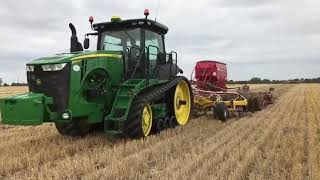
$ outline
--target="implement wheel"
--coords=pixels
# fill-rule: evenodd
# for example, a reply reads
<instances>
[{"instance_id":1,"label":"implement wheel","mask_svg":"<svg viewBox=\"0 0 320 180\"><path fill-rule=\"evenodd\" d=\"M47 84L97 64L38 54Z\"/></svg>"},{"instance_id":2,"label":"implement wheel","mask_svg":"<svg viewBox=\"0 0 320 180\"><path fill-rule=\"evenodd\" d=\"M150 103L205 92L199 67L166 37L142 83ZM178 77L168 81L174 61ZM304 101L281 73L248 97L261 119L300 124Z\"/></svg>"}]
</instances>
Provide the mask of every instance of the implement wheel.
<instances>
[{"instance_id":1,"label":"implement wheel","mask_svg":"<svg viewBox=\"0 0 320 180\"><path fill-rule=\"evenodd\" d=\"M256 96L254 97L250 97L248 100L248 110L253 113L257 111L260 111L261 110L261 106L259 98Z\"/></svg>"},{"instance_id":2,"label":"implement wheel","mask_svg":"<svg viewBox=\"0 0 320 180\"><path fill-rule=\"evenodd\" d=\"M79 136L84 136L88 134L90 132L91 128L91 124L87 123L88 122L84 119L76 119L71 122L56 122L55 124L56 128L60 134L68 136L74 136L72 137Z\"/></svg>"},{"instance_id":3,"label":"implement wheel","mask_svg":"<svg viewBox=\"0 0 320 180\"><path fill-rule=\"evenodd\" d=\"M220 102L215 106L214 111L214 115L217 119L222 121L226 121L229 116L230 116L229 111L227 107L224 102Z\"/></svg>"},{"instance_id":4,"label":"implement wheel","mask_svg":"<svg viewBox=\"0 0 320 180\"><path fill-rule=\"evenodd\" d=\"M152 110L150 104L142 100L136 100L136 101L132 103L128 118L124 125L124 129L123 130L124 136L130 138L138 138L145 137L149 135L152 127L153 119Z\"/></svg>"}]
</instances>

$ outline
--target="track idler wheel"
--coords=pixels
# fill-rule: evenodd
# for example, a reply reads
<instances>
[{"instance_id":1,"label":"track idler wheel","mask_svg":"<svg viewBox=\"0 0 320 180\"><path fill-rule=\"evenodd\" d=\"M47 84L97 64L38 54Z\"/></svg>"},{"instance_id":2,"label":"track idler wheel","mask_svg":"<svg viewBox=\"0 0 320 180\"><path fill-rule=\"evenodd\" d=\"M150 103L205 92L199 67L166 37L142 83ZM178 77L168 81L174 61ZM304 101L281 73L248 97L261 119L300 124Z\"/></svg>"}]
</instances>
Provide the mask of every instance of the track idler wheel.
<instances>
[{"instance_id":1,"label":"track idler wheel","mask_svg":"<svg viewBox=\"0 0 320 180\"><path fill-rule=\"evenodd\" d=\"M190 114L191 110L192 99L191 98L191 90L189 85L187 81L185 80L181 80L176 86L173 98L174 107L173 105L176 121L177 123L182 126L186 124L189 119Z\"/></svg>"},{"instance_id":2,"label":"track idler wheel","mask_svg":"<svg viewBox=\"0 0 320 180\"><path fill-rule=\"evenodd\" d=\"M153 118L151 106L150 107L149 103L143 100L136 100L136 101L132 103L129 113L128 119L124 125L124 127L123 132L125 137L132 138L139 138L148 136L150 134L153 122Z\"/></svg>"}]
</instances>

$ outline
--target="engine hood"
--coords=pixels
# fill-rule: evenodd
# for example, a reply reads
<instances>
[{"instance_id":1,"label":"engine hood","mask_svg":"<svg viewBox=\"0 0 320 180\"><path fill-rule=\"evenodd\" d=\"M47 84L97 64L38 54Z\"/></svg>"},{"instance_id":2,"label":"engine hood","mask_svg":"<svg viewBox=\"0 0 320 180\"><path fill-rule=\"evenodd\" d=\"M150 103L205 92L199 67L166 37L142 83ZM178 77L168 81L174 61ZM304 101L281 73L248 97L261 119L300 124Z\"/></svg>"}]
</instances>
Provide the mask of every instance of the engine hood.
<instances>
[{"instance_id":1,"label":"engine hood","mask_svg":"<svg viewBox=\"0 0 320 180\"><path fill-rule=\"evenodd\" d=\"M29 65L48 64L55 64L66 63L74 61L78 61L82 59L92 58L105 57L114 58L118 58L116 59L122 58L122 53L119 51L86 51L84 52L65 53L57 54L52 56L39 58L34 60L29 63L26 64Z\"/></svg>"}]
</instances>

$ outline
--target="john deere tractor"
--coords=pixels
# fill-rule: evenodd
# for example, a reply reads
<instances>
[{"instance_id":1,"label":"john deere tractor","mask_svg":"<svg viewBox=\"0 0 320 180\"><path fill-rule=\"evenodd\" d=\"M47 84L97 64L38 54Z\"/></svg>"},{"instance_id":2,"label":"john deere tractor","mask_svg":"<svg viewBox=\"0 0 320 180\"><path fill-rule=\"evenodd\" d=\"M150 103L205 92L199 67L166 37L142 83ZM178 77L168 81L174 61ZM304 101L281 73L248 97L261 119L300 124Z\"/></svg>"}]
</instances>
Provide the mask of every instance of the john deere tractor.
<instances>
[{"instance_id":1,"label":"john deere tractor","mask_svg":"<svg viewBox=\"0 0 320 180\"><path fill-rule=\"evenodd\" d=\"M184 76L178 76L182 71L177 65L177 53L173 52L168 53L165 48L165 38L168 28L160 23L147 18L149 12L145 11L145 18L138 19L122 20L118 17L112 17L110 22L98 23L93 23L93 17L89 18L93 32L86 34L83 46L78 41L75 28L70 22L69 26L72 32L70 53L63 53L52 56L34 60L26 65L29 93L7 97L0 101L0 106L3 124L18 125L38 125L48 122L53 122L60 134L72 136L82 136L95 129L103 128L106 134L134 138L146 137L153 132L178 125L184 126L187 122L192 108L192 93L189 81ZM96 51L82 50L89 48L89 40L90 36L96 36L97 40Z\"/></svg>"}]
</instances>

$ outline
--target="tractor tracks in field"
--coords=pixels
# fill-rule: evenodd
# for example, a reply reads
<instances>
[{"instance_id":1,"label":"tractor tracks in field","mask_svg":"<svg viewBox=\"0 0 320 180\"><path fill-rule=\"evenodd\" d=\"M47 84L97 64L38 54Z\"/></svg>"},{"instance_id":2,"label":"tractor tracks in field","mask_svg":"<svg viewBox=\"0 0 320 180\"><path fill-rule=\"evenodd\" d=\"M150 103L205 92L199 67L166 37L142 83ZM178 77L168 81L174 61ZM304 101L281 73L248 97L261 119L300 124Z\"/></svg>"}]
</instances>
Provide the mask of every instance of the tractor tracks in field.
<instances>
[{"instance_id":1,"label":"tractor tracks in field","mask_svg":"<svg viewBox=\"0 0 320 180\"><path fill-rule=\"evenodd\" d=\"M274 120L272 123L266 124L264 122L266 117L273 115L272 110L273 109L269 109L268 112L262 112L260 113L260 117L255 119L253 118L246 119L249 124L250 122L251 128L250 129L246 129L246 131L234 132L236 131L224 132L226 135L234 133L235 137L230 140L225 141L225 144L215 152L210 150L206 154L196 162L202 162L203 165L198 169L198 163L194 163L194 169L189 172L188 176L192 179L206 178L210 179L215 178L221 179L226 177L234 167L236 159L235 157L240 157L240 154L247 153L239 148L242 146L244 150L248 146L253 144L256 137L253 135L257 133L262 135L263 130L275 125ZM188 178L182 176L186 173L183 171L180 175L180 179ZM208 173L203 177L203 171ZM238 126L244 126L242 119L242 123ZM262 117L261 115L263 113L265 114ZM189 171L189 169L185 170Z\"/></svg>"},{"instance_id":2,"label":"tractor tracks in field","mask_svg":"<svg viewBox=\"0 0 320 180\"><path fill-rule=\"evenodd\" d=\"M189 179L190 177L196 177L197 180L196 173L202 174L207 171L203 169L205 163L208 163L208 159L218 154L221 156L215 159L214 158L215 162L211 164L218 164L222 162L225 158L225 154L220 153L225 147L229 145L235 147L235 143L241 139L246 139L254 129L254 123L260 123L259 118L257 120L255 116L251 118L243 118L239 119L239 121L232 124L226 128L215 134L209 137L203 142L198 142L192 150L188 153L182 155L179 159L172 161L166 165L166 169L159 173L159 177L163 177L177 179ZM171 172L178 172L176 173L169 173ZM268 113L267 109L265 113ZM253 122L252 119L256 119ZM210 168L207 169L210 171ZM271 113L270 109L269 113ZM242 126L238 126L241 124Z\"/></svg>"},{"instance_id":3,"label":"tractor tracks in field","mask_svg":"<svg viewBox=\"0 0 320 180\"><path fill-rule=\"evenodd\" d=\"M0 171L0 177L20 176L22 174L30 174L31 171L36 171L40 169L40 167L44 166L49 163L54 163L63 159L74 156L77 152L82 151L87 152L91 146L98 142L87 140L77 140L70 138L65 138L61 137L57 134L51 134L36 140L31 139L31 141L20 144L15 145L17 146L11 145L11 149L2 149L2 153L7 155L0 158L0 165L7 168L2 168ZM20 155L23 151L23 156ZM100 145L103 143L99 143Z\"/></svg>"},{"instance_id":4,"label":"tractor tracks in field","mask_svg":"<svg viewBox=\"0 0 320 180\"><path fill-rule=\"evenodd\" d=\"M181 172L179 172L178 179L183 179L187 177L182 177L187 174L188 174L189 177L196 177L200 174L202 170L206 169L206 168L211 162L219 164L220 163L229 155L220 150L228 146L236 146L236 142L241 141L239 140L248 138L249 134L254 130L254 126L250 125L251 124L247 124L240 127L241 126L230 127L230 130L228 130L221 132L218 136L214 136L209 139L210 143L205 146L203 146L204 150L202 153L190 160L191 164L186 167L187 168L181 170ZM218 156L219 158L210 159L213 157L216 157ZM226 134L226 132L232 132L234 133L230 133ZM210 162L209 163L210 160L214 160Z\"/></svg>"},{"instance_id":5,"label":"tractor tracks in field","mask_svg":"<svg viewBox=\"0 0 320 180\"><path fill-rule=\"evenodd\" d=\"M298 118L299 114L294 113L299 107L299 103L296 103L293 107L288 107L289 103L288 103L277 106L279 107L284 106L279 112L282 112L279 117L279 113L275 113L277 116L272 116L265 119L263 126L268 126L259 130L262 131L256 131L252 136L253 139L251 139L242 144L239 148L243 148L242 153L238 153L241 155L238 159L234 157L235 161L229 164L235 164L229 168L231 172L222 172L220 177L231 179L249 179L253 168L260 168L260 174L254 174L254 177L250 178L263 179L268 179L268 177L263 177L264 172L269 170L264 168L261 168L261 164L266 163L272 163L270 158L272 154L277 154L275 152L278 148L278 140L281 140L281 137L277 137L287 128L284 128L284 123L292 118ZM266 147L273 147L268 150L266 150ZM293 101L298 100L296 97ZM272 168L272 164L268 165ZM288 114L283 112L288 111ZM287 107L288 109L284 109Z\"/></svg>"},{"instance_id":6,"label":"tractor tracks in field","mask_svg":"<svg viewBox=\"0 0 320 180\"><path fill-rule=\"evenodd\" d=\"M267 118L265 122L276 122L276 125L271 130L266 128L265 132L271 132L266 138L255 146L242 146L247 148L244 150L250 153L241 153L245 160L237 162L236 168L231 168L230 176L226 176L227 172L221 173L222 177L230 179L292 179L301 178L310 179L307 173L309 170L308 162L305 160L309 160L313 158L305 158L305 152L309 147L305 145L306 143L306 128L307 130L304 107L306 102L304 98L304 87L298 86L297 88L293 89L290 96L284 97L281 99L286 99L287 103L283 105L286 108L275 114L282 115L272 120ZM318 179L316 178L310 178L313 179Z\"/></svg>"},{"instance_id":7,"label":"tractor tracks in field","mask_svg":"<svg viewBox=\"0 0 320 180\"><path fill-rule=\"evenodd\" d=\"M105 142L101 142L97 144L93 147L86 147L90 145L90 143L86 142L85 139L69 138L63 137L52 132L51 131L50 136L42 136L39 133L37 136L25 137L20 143L13 141L11 145L4 145L3 148L8 148L9 146L17 148L21 147L25 151L29 154L33 154L37 151L42 154L48 153L47 151L51 152L49 158L45 161L35 159L31 156L29 157L23 156L35 163L34 164L33 170L35 169L40 172L44 169L50 169L50 166L58 166L68 161L80 161L79 156L83 158L83 159L88 158L89 160L93 156L100 155L102 158L105 153L116 154L118 153L113 151L118 149L118 151L122 154L118 154L120 159L132 155L133 148L135 147L131 145L136 143L129 142L127 143L123 140L112 142L108 142L107 138L101 138L107 141ZM26 171L24 166L20 164L18 167L12 167L10 170L11 174L21 176L21 174L29 173L31 172ZM142 144L135 146L140 149L149 148L150 146ZM105 164L97 162L97 164L92 164L98 168L103 168ZM164 141L168 141L168 138L163 137L162 141L159 137L157 143L161 144L163 140ZM55 152L55 146L50 147L52 144L56 145L57 142L59 150ZM111 165L108 159L105 158L106 166ZM174 138L180 134L176 133L169 138ZM91 150L91 154L88 154L87 150ZM33 146L39 148L38 150L31 147ZM27 144L31 142L33 145L31 146ZM124 149L130 149L130 151L124 151ZM66 159L66 155L69 157ZM5 173L0 173L1 174L7 174ZM126 148L124 147L129 146Z\"/></svg>"},{"instance_id":8,"label":"tractor tracks in field","mask_svg":"<svg viewBox=\"0 0 320 180\"><path fill-rule=\"evenodd\" d=\"M209 126L215 130L213 133L209 127L205 128L200 131L196 131L191 129L195 129L200 126L197 124L189 124L189 128L184 130L184 132L177 134L177 137L168 138L166 141L159 143L154 144L148 148L141 150L126 157L119 159L109 167L105 167L93 173L86 176L85 177L90 179L90 177L94 179L97 178L116 178L121 176L121 178L129 178L137 172L141 167L145 167L152 170L152 166L161 166L161 161L166 159L166 157L175 158L181 155L180 153L176 154L172 152L179 152L187 145L192 141L198 142L204 139L210 134L218 132L222 129L227 127L220 123L216 123L217 127ZM129 169L125 175L121 173L123 173L123 169ZM205 136L200 136L201 133ZM210 122L205 122L206 124Z\"/></svg>"},{"instance_id":9,"label":"tractor tracks in field","mask_svg":"<svg viewBox=\"0 0 320 180\"><path fill-rule=\"evenodd\" d=\"M309 125L308 110L308 102L307 102L309 94L307 90L305 90L304 95L304 101L305 105L304 109L305 115L304 120L305 118L304 124L305 122L304 133L304 164L303 169L304 179L309 179L310 174L309 173L309 140L308 141L309 135Z\"/></svg>"},{"instance_id":10,"label":"tractor tracks in field","mask_svg":"<svg viewBox=\"0 0 320 180\"><path fill-rule=\"evenodd\" d=\"M244 139L238 142L237 146L231 148L225 151L230 151L230 155L228 159L221 164L219 169L215 170L220 173L218 173L218 179L228 178L233 177L230 179L241 179L246 177L244 172L245 172L252 162L254 162L254 158L257 153L259 148L269 139L277 125L277 121L275 120L275 116L269 115L264 115L265 118L262 121L254 130L247 139ZM212 176L211 174L210 180ZM281 116L284 117L284 115Z\"/></svg>"},{"instance_id":11,"label":"tractor tracks in field","mask_svg":"<svg viewBox=\"0 0 320 180\"><path fill-rule=\"evenodd\" d=\"M307 102L305 107L306 115L306 122L307 124L305 130L305 140L306 138L305 145L305 158L306 166L307 168L305 170L306 178L316 179L320 178L319 168L320 170L320 132L319 119L320 121L319 112L320 107L319 102L320 98L320 91L319 93L320 86L317 84L312 84L307 94L306 95Z\"/></svg>"},{"instance_id":12,"label":"tractor tracks in field","mask_svg":"<svg viewBox=\"0 0 320 180\"><path fill-rule=\"evenodd\" d=\"M188 151L184 152L183 150L181 153L182 155L176 159L172 161L166 161L168 162L160 165L165 167L165 169L161 172L159 173L159 177L167 177L168 179L173 178L178 178L176 177L171 177L171 175L174 176L175 174L169 172L173 172L186 171L182 173L192 172L195 168L194 165L198 167L199 168L201 168L201 163L202 163L201 159L205 158L206 156L211 154L204 154L204 151L208 151L213 152L224 145L225 145L226 141L230 140L235 137L231 135L224 137L223 133L220 132L224 131L228 131L232 130L231 125L217 133L204 137L202 141L195 141L195 144L189 149L185 147L181 147L184 149L186 148ZM216 138L224 138L227 140L213 146L209 149L207 149L208 145L216 140ZM246 126L241 128L234 132L245 130L248 128L251 129L251 128Z\"/></svg>"},{"instance_id":13,"label":"tractor tracks in field","mask_svg":"<svg viewBox=\"0 0 320 180\"><path fill-rule=\"evenodd\" d=\"M183 127L187 129L180 128L169 130L158 135L151 136L144 140L130 140L119 143L109 146L102 147L98 144L96 147L92 148L89 154L85 149L85 147L83 151L78 151L71 156L59 158L60 156L55 160L46 162L45 164L41 164L35 169L45 176L45 174L52 174L50 171L52 166L63 166L63 164L72 162L72 164L77 164L83 162L89 163L84 166L90 169L91 168L95 171L99 171L100 169L104 169L113 168L121 165L125 162L135 157L143 156L143 154L151 151L156 148L160 148L166 145L172 145L175 140L176 139L183 134L188 133L191 127ZM191 122L191 124L195 125L200 122ZM82 176L85 174L80 172ZM217 131L220 126L218 125ZM198 121L197 119L192 121ZM208 131L207 129L203 131ZM200 123L200 125L204 123ZM183 138L186 139L186 137Z\"/></svg>"}]
</instances>

